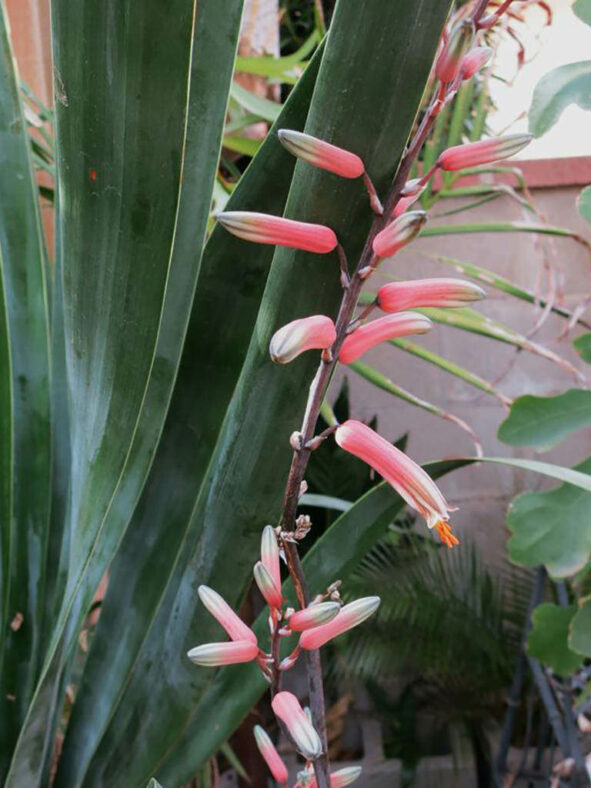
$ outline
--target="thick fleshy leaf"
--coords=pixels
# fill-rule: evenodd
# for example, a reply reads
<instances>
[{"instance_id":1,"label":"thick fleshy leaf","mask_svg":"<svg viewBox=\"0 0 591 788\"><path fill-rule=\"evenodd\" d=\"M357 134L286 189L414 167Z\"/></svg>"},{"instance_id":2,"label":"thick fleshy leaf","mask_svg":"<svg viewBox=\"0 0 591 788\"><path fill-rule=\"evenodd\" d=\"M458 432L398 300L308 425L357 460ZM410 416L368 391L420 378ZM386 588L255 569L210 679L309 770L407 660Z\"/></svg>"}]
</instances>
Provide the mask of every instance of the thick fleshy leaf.
<instances>
[{"instance_id":1,"label":"thick fleshy leaf","mask_svg":"<svg viewBox=\"0 0 591 788\"><path fill-rule=\"evenodd\" d=\"M540 397L532 395L525 395L515 400L508 416L499 427L498 438L505 443L516 446L531 446L540 451L546 451L559 443L575 431L591 425L591 390L572 389L559 395L548 397Z\"/></svg>"},{"instance_id":2,"label":"thick fleshy leaf","mask_svg":"<svg viewBox=\"0 0 591 788\"><path fill-rule=\"evenodd\" d=\"M591 60L587 60L564 65L552 70L541 78L535 88L529 113L529 130L536 136L540 136L547 132L557 121L566 107L574 103L578 105L585 110L591 109L591 96L589 87L591 83Z\"/></svg>"},{"instance_id":3,"label":"thick fleshy leaf","mask_svg":"<svg viewBox=\"0 0 591 788\"><path fill-rule=\"evenodd\" d=\"M527 653L549 667L558 675L566 677L574 673L580 666L582 662L582 656L572 651L568 644L569 627L577 610L577 605L561 607L551 603L543 603L535 608L532 614L532 628L529 634L527 644Z\"/></svg>"},{"instance_id":4,"label":"thick fleshy leaf","mask_svg":"<svg viewBox=\"0 0 591 788\"><path fill-rule=\"evenodd\" d=\"M199 581L214 586L232 605L238 603L248 581L262 524L278 519L284 481L291 453L287 438L301 417L307 392L300 381L310 379L317 359L302 357L288 367L278 369L266 356L270 335L287 320L314 312L334 314L341 293L336 255L319 258L284 248L276 252L246 361L220 434L218 418L209 423L199 404L216 401L220 364L211 344L216 347L239 281L246 288L250 282L236 275L239 268L227 268L229 283L221 311L217 301L202 354L190 345L204 340L189 333L186 347L187 373L181 368L177 389L185 410L162 460L162 477L149 479L150 501L140 503L137 538L149 542L159 530L162 542L178 540L167 566L162 548L151 555L166 586L156 588L151 610L142 620L139 647L108 726L88 767L88 781L139 784L160 760L168 757L190 722L209 677L183 657L188 647L208 639L212 623L195 604L194 585ZM354 5L342 3L337 6L305 131L351 150L362 156L376 186L382 192L392 177L415 117L447 8L434 0L419 7L411 1L385 7L366 0ZM287 211L289 218L322 222L334 228L352 260L359 252L372 219L362 182L347 182L298 162ZM171 490L170 462L176 471L189 453L189 467L195 466L194 443L199 430L199 460L209 467L199 487L199 472L188 478L188 488ZM215 376L203 369L203 359L215 360ZM184 512L171 524L171 502ZM239 261L248 244L235 245ZM147 696L144 690L146 679L154 689ZM200 378L196 380L194 364L199 363ZM241 550L227 550L240 540ZM282 175L270 169L272 180ZM195 389L200 390L200 402L195 400ZM381 58L371 57L378 47ZM351 40L352 25L358 34ZM384 82L391 86L385 95Z\"/></svg>"},{"instance_id":5,"label":"thick fleshy leaf","mask_svg":"<svg viewBox=\"0 0 591 788\"><path fill-rule=\"evenodd\" d=\"M0 495L0 586L2 590L0 604L0 781L4 782L9 755L25 715L43 653L42 625L45 602L43 590L50 515L51 459L49 345L48 309L44 265L44 251L36 188L33 180L28 133L23 113L19 87L8 36L7 23L3 6L0 10L0 188L3 198L0 204Z\"/></svg>"},{"instance_id":6,"label":"thick fleshy leaf","mask_svg":"<svg viewBox=\"0 0 591 788\"><path fill-rule=\"evenodd\" d=\"M268 686L262 678L260 670L241 666L234 670L220 670L198 705L193 720L158 772L159 778L165 783L177 784L186 781L195 770L196 766L211 756L240 723ZM387 484L382 483L363 496L345 513L341 515L309 551L302 562L310 587L315 590L324 589L337 578L346 579L361 559L387 531L388 527L404 508L404 502ZM429 463L425 468L434 479L438 478L471 461ZM253 627L263 643L266 635L266 617L261 614ZM293 600L289 582L285 581L284 594ZM203 730L202 719L215 720L215 724Z\"/></svg>"},{"instance_id":7,"label":"thick fleshy leaf","mask_svg":"<svg viewBox=\"0 0 591 788\"><path fill-rule=\"evenodd\" d=\"M568 642L569 647L574 651L591 659L591 597L588 596L579 600L578 607L574 616L571 621Z\"/></svg>"},{"instance_id":8,"label":"thick fleshy leaf","mask_svg":"<svg viewBox=\"0 0 591 788\"><path fill-rule=\"evenodd\" d=\"M576 467L575 472L589 481L584 491L572 484L564 484L555 490L540 492L527 492L513 499L508 511L507 524L512 534L508 544L511 559L517 563L529 567L544 565L553 577L569 577L584 567L591 557L591 475L591 459Z\"/></svg>"},{"instance_id":9,"label":"thick fleshy leaf","mask_svg":"<svg viewBox=\"0 0 591 788\"><path fill-rule=\"evenodd\" d=\"M112 568L108 590L69 727L56 784L67 786L82 780L118 704L148 630L166 590L170 572L185 535L199 489L243 363L273 255L273 248L244 243L217 226L205 249L177 382L166 423L146 488ZM295 163L272 132L226 204L229 210L256 210L282 214ZM321 57L318 53L285 105L279 123L294 128L303 128ZM130 619L128 612L132 607L138 612ZM229 292L233 309L227 309ZM273 172L273 184L269 182L269 172ZM174 495L169 482L174 478ZM212 630L212 641L218 637Z\"/></svg>"},{"instance_id":10,"label":"thick fleshy leaf","mask_svg":"<svg viewBox=\"0 0 591 788\"><path fill-rule=\"evenodd\" d=\"M69 576L63 604L42 676L13 764L12 781L35 785L51 739L51 716L58 700L59 678L97 584L111 560L144 481L160 431L174 377L198 266L223 124L226 100L239 19L239 8L226 15L227 35L220 31L229 63L215 70L213 84L203 87L206 74L190 59L194 0L176 0L166 8L154 1L127 8L127 23L97 7L66 8L67 3L53 3L53 34L56 68L60 256L64 261L65 334L73 455L69 513L76 525L69 548ZM205 136L195 140L196 127L206 115L211 124ZM200 79L199 100L188 104L188 87ZM166 114L158 107L163 94L167 96ZM181 165L188 168L181 190ZM212 58L216 53L216 40L211 40Z\"/></svg>"}]
</instances>

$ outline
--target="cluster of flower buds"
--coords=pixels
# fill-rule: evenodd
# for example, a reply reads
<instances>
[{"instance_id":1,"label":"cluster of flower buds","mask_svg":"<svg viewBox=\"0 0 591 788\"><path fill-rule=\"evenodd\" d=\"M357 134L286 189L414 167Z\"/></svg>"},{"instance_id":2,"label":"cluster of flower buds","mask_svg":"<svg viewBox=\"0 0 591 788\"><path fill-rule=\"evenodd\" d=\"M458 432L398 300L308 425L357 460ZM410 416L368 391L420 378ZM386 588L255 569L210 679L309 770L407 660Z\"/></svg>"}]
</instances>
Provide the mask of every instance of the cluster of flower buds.
<instances>
[{"instance_id":1,"label":"cluster of flower buds","mask_svg":"<svg viewBox=\"0 0 591 788\"><path fill-rule=\"evenodd\" d=\"M295 697L290 692L281 692L276 695L272 705L277 717L283 722L287 731L302 754L314 752L320 741L319 737L309 719L307 710L303 710ZM288 782L288 770L267 732L258 724L253 730L256 744L274 779L281 786L286 786ZM360 776L363 770L358 766L352 766L338 769L330 775L330 788L344 788L354 783ZM305 768L298 773L295 788L318 788L311 765L313 755L308 761Z\"/></svg>"},{"instance_id":2,"label":"cluster of flower buds","mask_svg":"<svg viewBox=\"0 0 591 788\"><path fill-rule=\"evenodd\" d=\"M230 641L210 643L195 647L188 652L188 658L200 666L211 667L256 661L269 682L294 665L302 649L314 650L362 623L377 610L381 599L375 596L359 599L342 606L336 583L320 594L306 607L297 611L286 606L281 584L281 548L278 540L283 535L268 524L262 531L260 557L253 569L254 579L269 608L269 625L272 649L267 653L259 647L257 636L215 590L203 585L199 586L198 592L200 599L208 611L219 623L230 637ZM297 779L301 787L314 785L312 764L323 752L322 742L307 713L292 693L282 691L276 693L272 702L273 711L286 730L297 749L307 761L307 768ZM254 732L257 745L275 780L282 785L287 784L287 769L265 731L257 725ZM341 770L331 776L331 785L342 786L349 785L360 772L356 767L352 770ZM288 655L281 658L280 643L293 635L299 639Z\"/></svg>"},{"instance_id":3,"label":"cluster of flower buds","mask_svg":"<svg viewBox=\"0 0 591 788\"><path fill-rule=\"evenodd\" d=\"M379 597L366 597L342 606L329 587L326 593L317 597L306 607L297 611L285 606L282 591L280 568L280 550L277 533L270 524L263 529L261 541L261 559L255 563L253 570L254 579L269 608L269 623L271 636L284 638L298 633L299 641L291 653L275 666L273 656L264 652L259 648L256 635L240 618L217 592L204 585L198 586L199 597L208 611L221 625L232 639L228 642L210 643L193 648L188 653L188 657L197 664L209 667L257 660L267 679L271 680L274 669L283 671L293 666L301 649L312 650L318 648L339 635L357 626L374 613L380 602Z\"/></svg>"},{"instance_id":4,"label":"cluster of flower buds","mask_svg":"<svg viewBox=\"0 0 591 788\"><path fill-rule=\"evenodd\" d=\"M271 359L278 364L289 363L308 350L321 350L323 361L351 364L371 348L388 340L429 331L432 325L427 316L410 310L428 307L455 308L484 297L484 292L479 286L464 280L442 278L389 283L379 289L374 302L349 324L345 336L338 337L334 321L326 315L313 315L297 319L279 328L271 338L269 349ZM450 547L458 543L447 522L450 509L436 486L419 466L362 424L350 421L336 429L335 437L341 447L363 459L389 482L413 508L425 516L428 526L437 530L443 543ZM218 215L218 220L231 232L244 239L325 253L341 248L333 230L325 226L255 213L227 212ZM428 172L424 177L407 183L391 218L372 240L373 259L358 275L361 280L367 278L383 258L393 256L418 236L427 218L425 211L405 209L418 197L429 176ZM367 176L362 160L355 154L306 134L282 129L279 134L282 143L290 152L311 164L346 178ZM474 35L473 24L462 20L448 35L436 64L436 75L442 84L449 84L460 78L472 76L491 56L488 47L471 48ZM511 156L529 143L530 135L520 134L456 146L446 150L439 156L434 169L453 171L484 164ZM281 592L278 584L261 560L254 569L256 582L272 609L280 609ZM375 307L392 314L368 322L364 320ZM235 648L223 654L228 661L240 652ZM292 444L295 450L301 449L299 432ZM308 444L305 448L316 448L319 440Z\"/></svg>"}]
</instances>

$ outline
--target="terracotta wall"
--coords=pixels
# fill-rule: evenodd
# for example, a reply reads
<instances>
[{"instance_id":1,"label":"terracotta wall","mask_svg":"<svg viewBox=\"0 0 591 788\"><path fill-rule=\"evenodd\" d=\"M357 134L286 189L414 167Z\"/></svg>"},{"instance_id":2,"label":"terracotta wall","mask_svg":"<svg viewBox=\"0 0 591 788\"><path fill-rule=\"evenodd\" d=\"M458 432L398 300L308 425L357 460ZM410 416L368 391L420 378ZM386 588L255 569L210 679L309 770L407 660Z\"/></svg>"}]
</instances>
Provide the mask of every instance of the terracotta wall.
<instances>
[{"instance_id":1,"label":"terracotta wall","mask_svg":"<svg viewBox=\"0 0 591 788\"><path fill-rule=\"evenodd\" d=\"M51 79L50 16L50 0L5 0L11 27L13 45L22 79L28 84L44 103L49 104L52 96Z\"/></svg>"},{"instance_id":2,"label":"terracotta wall","mask_svg":"<svg viewBox=\"0 0 591 788\"><path fill-rule=\"evenodd\" d=\"M429 259L426 254L437 252L485 267L533 290L542 270L540 238L530 234L453 236L421 240L400 255L385 270L395 277L459 276L453 268ZM468 421L480 435L486 456L536 456L530 450L513 449L498 441L495 434L504 415L503 407L493 398L467 386L463 382L391 346L383 346L365 355L364 360L416 395L430 401ZM415 341L492 381L503 375L498 387L511 398L526 393L542 395L562 392L574 383L571 377L552 363L485 338L476 337L453 328L436 325L431 333ZM504 514L509 500L524 489L549 486L541 477L498 465L482 464L458 471L440 483L449 500L461 508L452 518L461 533L472 536L486 549L487 559L496 564L505 554ZM349 373L355 416L365 418L378 414L380 432L392 440L409 431L408 452L418 461L472 454L473 446L469 437L455 426L400 401ZM558 278L564 277L564 304L574 308L591 290L591 259L588 250L569 239L559 238L548 244L551 263ZM590 240L589 225L578 216L575 201L581 186L534 190L534 199L552 224L573 228ZM532 307L490 288L488 299L475 307L484 314L524 333L530 331L538 315ZM492 203L439 221L454 223L500 220L522 221L529 218L513 200L504 197ZM591 379L591 368L582 363L572 349L571 337L560 341L556 338L565 323L552 316L531 339L542 342L580 367ZM591 455L591 430L585 430L556 449L538 456L541 460L573 464ZM446 210L453 206L447 201Z\"/></svg>"}]
</instances>

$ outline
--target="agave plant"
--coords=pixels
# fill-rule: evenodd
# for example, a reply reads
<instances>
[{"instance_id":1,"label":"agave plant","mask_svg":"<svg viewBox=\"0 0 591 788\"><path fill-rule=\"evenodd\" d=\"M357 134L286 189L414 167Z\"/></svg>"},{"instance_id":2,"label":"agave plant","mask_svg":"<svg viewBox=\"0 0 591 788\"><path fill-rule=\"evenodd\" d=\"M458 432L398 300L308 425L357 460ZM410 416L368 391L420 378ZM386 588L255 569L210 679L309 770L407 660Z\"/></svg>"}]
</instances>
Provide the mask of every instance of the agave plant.
<instances>
[{"instance_id":1,"label":"agave plant","mask_svg":"<svg viewBox=\"0 0 591 788\"><path fill-rule=\"evenodd\" d=\"M45 160L29 141L4 12L0 24L0 123L2 135L0 230L2 285L2 474L0 777L10 787L46 785L51 772L54 786L141 785L154 775L167 786L183 784L222 744L266 686L255 664L212 675L196 669L184 655L196 643L215 639L215 626L198 600L198 585L212 586L235 608L245 594L262 525L279 517L293 445L286 437L298 427L315 361L309 355L279 371L266 356L270 339L280 325L311 313L334 314L343 296L336 254L320 256L297 250L247 244L218 227L207 233L243 4L226 0L83 4L55 0L52 6L55 100L56 260L45 249L31 161ZM416 120L450 4L439 0L380 2L338 3L328 32L225 208L234 214L255 211L327 227L356 260L372 223L364 179L343 179L295 160L274 132L281 127L341 146L360 158L377 194L387 194ZM404 504L387 485L379 485L342 516L310 550L303 565L310 584L321 589L351 569ZM98 585L108 571L108 586L90 652L67 719L61 719L78 637ZM386 442L345 424L336 435L341 447L370 460L404 462ZM550 473L591 489L586 474L548 469ZM58 760L55 745L59 723L65 726ZM459 463L431 467L434 477ZM487 3L479 0L474 13L482 17ZM252 625L257 638L267 622Z\"/></svg>"}]
</instances>

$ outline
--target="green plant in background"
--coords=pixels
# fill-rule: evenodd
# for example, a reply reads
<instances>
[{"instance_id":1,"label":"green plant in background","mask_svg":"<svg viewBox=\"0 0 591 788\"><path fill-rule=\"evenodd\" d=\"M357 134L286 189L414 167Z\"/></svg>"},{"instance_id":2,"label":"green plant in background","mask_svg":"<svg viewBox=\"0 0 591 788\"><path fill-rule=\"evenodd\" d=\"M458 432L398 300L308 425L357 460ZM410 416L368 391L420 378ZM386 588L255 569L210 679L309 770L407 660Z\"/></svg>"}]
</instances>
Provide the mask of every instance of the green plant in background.
<instances>
[{"instance_id":1,"label":"green plant in background","mask_svg":"<svg viewBox=\"0 0 591 788\"><path fill-rule=\"evenodd\" d=\"M252 101L231 85L242 4L225 0L178 0L109 6L55 0L52 7L56 139L31 142L25 123L39 124L22 103L3 12L0 23L0 185L9 198L0 205L2 330L0 334L2 490L0 703L0 778L11 788L44 785L56 764L55 786L142 785L154 774L168 787L186 782L217 752L266 687L253 666L220 671L212 678L187 663L188 647L218 635L196 597L197 584L210 583L235 607L245 595L262 523L278 518L291 449L285 437L296 427L314 364L309 358L278 372L267 359L268 342L278 323L316 311L332 313L341 296L334 266L301 253L245 244L217 228L206 238L221 146L234 101ZM283 214L328 225L351 254L358 253L370 223L363 186L298 164L279 144L275 128L299 129L352 150L361 156L380 194L391 182L417 118L448 5L438 0L391 2L338 3L331 27L282 107L263 107L277 122L229 197L227 209ZM302 565L312 587L321 588L349 572L384 533L404 503L382 483L344 512L309 550ZM79 636L98 585L108 570L109 582L90 649L67 719L59 762L55 764L55 741ZM55 174L56 235L55 263L48 260L41 231L33 164ZM529 340L463 312L442 319L530 350ZM531 466L591 491L589 475L535 463ZM464 463L459 461L431 465L434 478ZM253 626L260 638L267 622L261 618ZM534 225L534 232L564 232Z\"/></svg>"},{"instance_id":2,"label":"green plant in background","mask_svg":"<svg viewBox=\"0 0 591 788\"><path fill-rule=\"evenodd\" d=\"M490 731L500 719L504 706L504 695L511 678L520 646L521 630L531 590L531 581L527 575L506 571L502 579L486 569L475 547L466 544L461 551L442 551L405 529L396 528L368 553L347 581L347 593L357 595L370 588L380 588L382 603L373 626L362 626L356 635L335 646L335 664L338 672L347 677L354 676L364 681L383 716L385 752L406 762L410 780L423 754L444 753L458 730L471 744L477 768L478 785L489 785L491 777ZM399 696L398 702L391 699L393 689Z\"/></svg>"}]
</instances>

